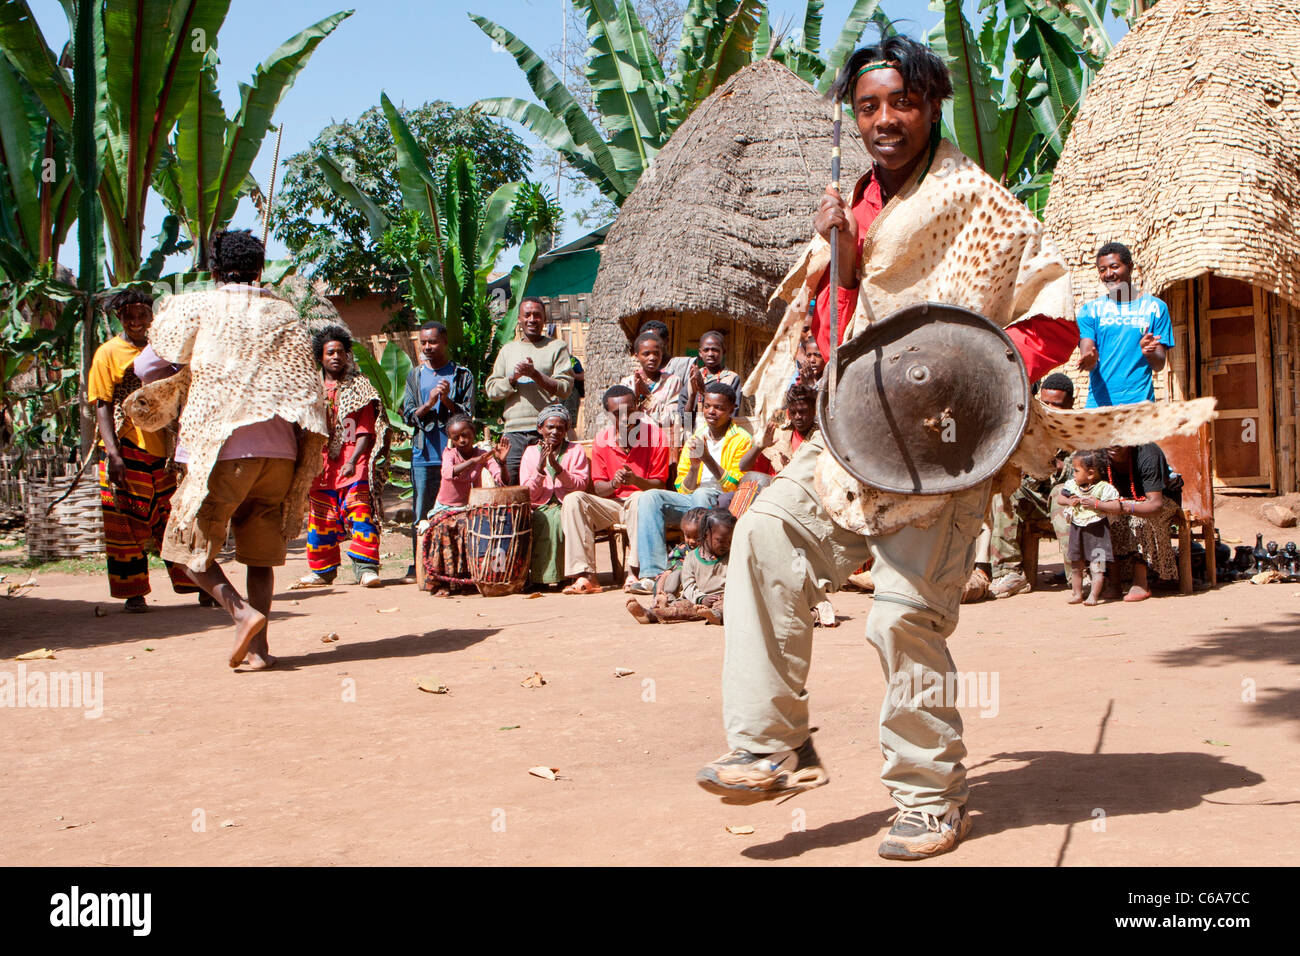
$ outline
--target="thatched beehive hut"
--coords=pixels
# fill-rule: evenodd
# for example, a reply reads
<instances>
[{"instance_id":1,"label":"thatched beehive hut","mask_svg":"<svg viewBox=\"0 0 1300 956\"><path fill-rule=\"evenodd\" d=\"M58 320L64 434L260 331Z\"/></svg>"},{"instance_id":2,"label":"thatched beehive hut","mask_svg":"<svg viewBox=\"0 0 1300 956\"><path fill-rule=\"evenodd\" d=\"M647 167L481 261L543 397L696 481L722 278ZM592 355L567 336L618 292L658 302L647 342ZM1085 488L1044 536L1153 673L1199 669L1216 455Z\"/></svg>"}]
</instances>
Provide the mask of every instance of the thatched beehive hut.
<instances>
[{"instance_id":1,"label":"thatched beehive hut","mask_svg":"<svg viewBox=\"0 0 1300 956\"><path fill-rule=\"evenodd\" d=\"M701 104L666 143L623 206L606 239L589 306L591 324L587 345L588 421L595 421L601 391L628 372L630 338L643 321L656 317L670 326L672 354L693 353L701 333L716 327L728 333L728 366L745 374L757 363L783 311L768 307L768 298L811 234L812 216L829 179L832 107L813 88L775 60L762 60L740 71ZM842 186L846 193L870 162L851 122L844 123Z\"/></svg>"},{"instance_id":2,"label":"thatched beehive hut","mask_svg":"<svg viewBox=\"0 0 1300 956\"><path fill-rule=\"evenodd\" d=\"M1167 398L1216 396L1221 410L1213 435L1217 482L1297 491L1296 375L1300 373L1300 161L1300 10L1293 0L1161 0L1116 47L1089 90L1058 165L1046 213L1046 225L1073 266L1078 302L1101 295L1093 258L1100 245L1111 239L1127 243L1133 250L1142 287L1165 300L1173 318L1176 346L1156 388Z\"/></svg>"}]
</instances>

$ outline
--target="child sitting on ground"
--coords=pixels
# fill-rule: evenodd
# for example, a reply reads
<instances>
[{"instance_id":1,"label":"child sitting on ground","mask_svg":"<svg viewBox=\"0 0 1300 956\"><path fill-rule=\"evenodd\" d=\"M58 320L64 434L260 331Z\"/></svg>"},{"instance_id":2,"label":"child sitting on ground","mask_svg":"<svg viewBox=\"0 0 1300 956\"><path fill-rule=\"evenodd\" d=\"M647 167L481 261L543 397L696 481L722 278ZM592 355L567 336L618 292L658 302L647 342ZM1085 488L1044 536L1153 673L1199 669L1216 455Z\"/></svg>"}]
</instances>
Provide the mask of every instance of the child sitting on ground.
<instances>
[{"instance_id":1,"label":"child sitting on ground","mask_svg":"<svg viewBox=\"0 0 1300 956\"><path fill-rule=\"evenodd\" d=\"M667 591L657 596L654 608L645 608L635 599L629 599L627 606L629 613L641 623L648 624L700 620L714 624L723 623L723 597L728 557L736 519L726 510L712 509L702 519L699 533L700 545L687 553L681 568L680 589L676 594Z\"/></svg>"},{"instance_id":2,"label":"child sitting on ground","mask_svg":"<svg viewBox=\"0 0 1300 956\"><path fill-rule=\"evenodd\" d=\"M1106 564L1114 561L1108 522L1105 516L1095 510L1097 503L1119 499L1119 493L1114 486L1101 479L1100 475L1107 463L1107 452L1103 450L1075 452L1072 457L1073 477L1066 482L1058 498L1070 520L1069 536L1066 559L1070 569L1072 593L1069 604L1098 605L1104 581ZM1085 559L1091 574L1090 594L1085 601L1082 591L1082 576Z\"/></svg>"},{"instance_id":3,"label":"child sitting on ground","mask_svg":"<svg viewBox=\"0 0 1300 956\"><path fill-rule=\"evenodd\" d=\"M702 507L690 508L683 516L679 524L682 540L669 552L667 569L655 577L654 602L657 607L664 595L676 596L681 588L681 569L687 554L698 546L703 519L708 515L710 509Z\"/></svg>"}]
</instances>

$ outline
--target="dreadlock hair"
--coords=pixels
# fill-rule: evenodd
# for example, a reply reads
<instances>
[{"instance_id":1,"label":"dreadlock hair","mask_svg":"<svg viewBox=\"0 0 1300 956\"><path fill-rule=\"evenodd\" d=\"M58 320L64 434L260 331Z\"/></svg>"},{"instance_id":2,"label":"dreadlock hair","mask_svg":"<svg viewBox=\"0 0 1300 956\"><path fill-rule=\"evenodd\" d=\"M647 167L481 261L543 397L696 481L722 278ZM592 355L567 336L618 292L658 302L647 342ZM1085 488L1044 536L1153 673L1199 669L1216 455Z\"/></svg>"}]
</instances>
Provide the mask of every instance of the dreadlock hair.
<instances>
[{"instance_id":1,"label":"dreadlock hair","mask_svg":"<svg viewBox=\"0 0 1300 956\"><path fill-rule=\"evenodd\" d=\"M703 507L694 507L689 509L685 512L680 520L680 525L685 525L691 523L697 524L697 538L702 536L704 527L704 523L711 509Z\"/></svg>"},{"instance_id":2,"label":"dreadlock hair","mask_svg":"<svg viewBox=\"0 0 1300 956\"><path fill-rule=\"evenodd\" d=\"M242 230L226 230L216 233L212 238L212 273L218 282L253 282L258 279L265 265L265 246L248 229Z\"/></svg>"},{"instance_id":3,"label":"dreadlock hair","mask_svg":"<svg viewBox=\"0 0 1300 956\"><path fill-rule=\"evenodd\" d=\"M738 519L727 510L719 508L708 510L701 523L699 537L702 542L706 534L718 528L733 532Z\"/></svg>"},{"instance_id":4,"label":"dreadlock hair","mask_svg":"<svg viewBox=\"0 0 1300 956\"><path fill-rule=\"evenodd\" d=\"M117 292L108 298L104 305L105 312L116 314L122 309L134 305L144 305L152 307L154 300L152 293L146 289L138 287L134 288L127 288Z\"/></svg>"},{"instance_id":5,"label":"dreadlock hair","mask_svg":"<svg viewBox=\"0 0 1300 956\"><path fill-rule=\"evenodd\" d=\"M792 404L803 402L807 402L815 408L817 400L817 390L811 387L799 384L794 384L787 391L784 402L784 406L788 407Z\"/></svg>"},{"instance_id":6,"label":"dreadlock hair","mask_svg":"<svg viewBox=\"0 0 1300 956\"><path fill-rule=\"evenodd\" d=\"M953 88L949 71L944 61L931 50L915 40L894 32L892 26L882 29L882 37L877 43L860 48L851 55L836 78L829 95L842 102L851 102L859 71L869 63L888 62L894 65L903 78L905 91L918 95L928 100L944 100L953 96Z\"/></svg>"},{"instance_id":7,"label":"dreadlock hair","mask_svg":"<svg viewBox=\"0 0 1300 956\"><path fill-rule=\"evenodd\" d=\"M353 340L348 330L338 324L331 324L317 330L313 336L313 353L317 364L322 364L323 354L326 344L332 341L337 341L344 345L346 351L350 354L352 350Z\"/></svg>"},{"instance_id":8,"label":"dreadlock hair","mask_svg":"<svg viewBox=\"0 0 1300 956\"><path fill-rule=\"evenodd\" d=\"M1113 255L1118 255L1122 263L1126 266L1131 268L1133 264L1133 260L1131 250L1124 244L1117 241L1108 241L1098 251L1096 258L1098 260L1104 256Z\"/></svg>"},{"instance_id":9,"label":"dreadlock hair","mask_svg":"<svg viewBox=\"0 0 1300 956\"><path fill-rule=\"evenodd\" d=\"M1096 471L1100 474L1104 473L1110 462L1110 456L1106 449L1075 451L1071 457L1073 461L1078 464Z\"/></svg>"}]
</instances>

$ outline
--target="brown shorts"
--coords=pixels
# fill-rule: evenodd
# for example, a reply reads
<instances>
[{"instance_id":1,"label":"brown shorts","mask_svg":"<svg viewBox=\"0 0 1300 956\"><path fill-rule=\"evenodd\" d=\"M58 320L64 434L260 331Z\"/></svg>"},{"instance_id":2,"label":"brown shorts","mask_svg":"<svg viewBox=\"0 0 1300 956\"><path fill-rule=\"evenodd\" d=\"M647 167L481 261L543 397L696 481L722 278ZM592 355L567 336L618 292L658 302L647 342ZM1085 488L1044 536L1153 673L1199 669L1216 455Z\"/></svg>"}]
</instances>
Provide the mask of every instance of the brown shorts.
<instances>
[{"instance_id":1,"label":"brown shorts","mask_svg":"<svg viewBox=\"0 0 1300 956\"><path fill-rule=\"evenodd\" d=\"M233 528L236 560L249 567L276 567L285 564L287 545L282 528L282 507L291 485L296 463L289 459L258 457L217 461L209 476L207 493L190 528L181 534L169 518L160 555L166 560L183 564L194 570L206 570L215 560L225 543L228 529Z\"/></svg>"}]
</instances>

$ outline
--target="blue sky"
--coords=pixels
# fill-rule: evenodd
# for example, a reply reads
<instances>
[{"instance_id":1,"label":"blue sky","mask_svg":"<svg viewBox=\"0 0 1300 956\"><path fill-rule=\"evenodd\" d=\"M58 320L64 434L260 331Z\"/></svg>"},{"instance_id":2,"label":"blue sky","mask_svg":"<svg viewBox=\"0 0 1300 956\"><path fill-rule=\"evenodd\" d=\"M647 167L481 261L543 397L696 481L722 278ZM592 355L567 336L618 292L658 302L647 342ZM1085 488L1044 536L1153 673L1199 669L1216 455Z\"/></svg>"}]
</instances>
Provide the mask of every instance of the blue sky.
<instances>
[{"instance_id":1,"label":"blue sky","mask_svg":"<svg viewBox=\"0 0 1300 956\"><path fill-rule=\"evenodd\" d=\"M521 72L508 54L493 51L491 42L468 18L467 11L487 17L513 31L541 55L562 40L562 0L356 0L354 14L320 45L281 105L276 119L284 124L281 158L302 150L321 128L336 120L354 119L386 92L395 102L416 105L439 98L464 107L487 95L532 97ZM220 87L228 115L238 108L238 82L246 80L264 57L299 30L349 5L332 0L234 0L219 39ZM940 15L929 10L925 0L887 0L886 7L905 32L919 36L937 22ZM29 0L48 41L56 48L67 40L66 22L59 0ZM823 49L833 43L850 8L852 0L827 0L824 12ZM786 20L790 29L801 26L805 0L770 0L774 24ZM269 180L275 137L269 134L252 172L264 188ZM156 197L147 222L147 237L157 233L164 212ZM243 203L233 225L241 227L258 225L250 203ZM76 268L75 231L61 253L64 263ZM563 239L576 238L583 230L568 219ZM284 255L284 248L273 241L271 256ZM559 197L566 208L575 205L567 193ZM168 269L183 265L180 259L172 259ZM509 252L501 265L509 265Z\"/></svg>"}]
</instances>

